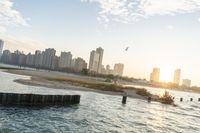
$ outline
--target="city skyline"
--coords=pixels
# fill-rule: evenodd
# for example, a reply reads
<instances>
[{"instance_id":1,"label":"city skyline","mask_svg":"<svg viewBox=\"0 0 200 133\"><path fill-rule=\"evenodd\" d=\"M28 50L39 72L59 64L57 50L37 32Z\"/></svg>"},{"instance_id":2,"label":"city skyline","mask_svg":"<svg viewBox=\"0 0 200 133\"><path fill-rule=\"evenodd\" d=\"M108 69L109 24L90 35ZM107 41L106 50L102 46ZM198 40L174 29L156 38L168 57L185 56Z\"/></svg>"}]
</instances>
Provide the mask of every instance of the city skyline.
<instances>
[{"instance_id":1,"label":"city skyline","mask_svg":"<svg viewBox=\"0 0 200 133\"><path fill-rule=\"evenodd\" d=\"M15 65L22 67L29 67L39 69L43 69L59 71L76 73L81 73L85 71L85 69L88 69L88 72L94 74L100 74L107 75L111 74L115 76L123 76L124 68L124 64L120 63L116 63L114 66L113 70L111 69L108 70L104 68L104 65L102 64L103 58L104 49L100 47L96 48L96 51L92 50L90 54L90 59L88 63L81 57L73 57L72 53L70 51L68 52L62 52L57 57L56 52L57 51L53 48L46 48L44 51L38 50L35 51L34 54L30 53L26 54L25 53L18 50L13 51L12 53L9 49L4 50L3 49L3 43L1 43L1 50L3 50L3 51L2 56L0 59L0 62L8 64ZM0 43L4 41L0 39Z\"/></svg>"},{"instance_id":2,"label":"city skyline","mask_svg":"<svg viewBox=\"0 0 200 133\"><path fill-rule=\"evenodd\" d=\"M133 77L149 79L149 74L154 66L160 67L162 76L163 72L166 78L165 81L171 81L173 77L173 73L176 68L180 68L184 71L180 74L192 80L192 84L200 86L199 76L200 74L198 59L200 55L198 51L200 42L198 35L200 34L200 17L198 13L200 9L200 2L193 0L184 1L171 0L166 3L161 0L153 1L148 0L134 3L130 0L126 1L117 0L111 1L93 0L95 1L85 0L66 1L62 0L58 2L50 0L39 1L35 0L26 1L14 0L2 0L0 4L1 9L0 14L0 35L7 45L4 49L9 49L13 51L17 49L26 53L33 52L38 49L43 49L53 47L59 52L64 51L70 51L76 56L84 57L85 60L89 61L89 51L101 45L105 50L103 64L111 64L113 67L115 62L122 62L126 67L124 74ZM126 47L130 48L126 51Z\"/></svg>"},{"instance_id":3,"label":"city skyline","mask_svg":"<svg viewBox=\"0 0 200 133\"><path fill-rule=\"evenodd\" d=\"M69 69L74 67L76 62L76 59L81 60L81 62L86 62L84 63L88 65L84 65L88 70L95 73L104 74L109 74L121 76L125 76L127 75L123 75L124 71L124 64L120 63L115 63L113 67L113 69L111 69L109 64L106 65L105 69L103 63L102 65L104 49L100 47L99 47L95 49L97 50L92 50L90 53L90 58L88 62L81 58L82 57L72 58L73 56L70 51L66 52L64 51L59 54L58 52L56 56L56 50L53 48L48 48L44 51L36 50L34 55L29 52L26 59L26 63L29 67L34 65L40 67L43 65L46 66L43 68L48 68L48 69L52 68L52 63L50 63L50 65L48 60L52 60L50 59L45 59L46 62L42 62L41 57L39 57L39 55L43 55L44 56L43 58L51 58L51 56L54 56L58 58L57 65L56 67L64 70L64 69L68 68ZM181 78L181 74L181 69L175 69L174 72L173 79L172 76L171 77L169 73L162 73L160 68L156 67L154 67L149 79L148 78L145 80L152 82L158 83L159 82L169 82L184 86L191 86L192 82L190 79L189 79ZM96 66L96 70L92 68L90 68L91 63L95 62ZM14 53L18 53L24 55L23 51L15 50ZM80 72L84 68L82 67L75 72ZM45 51L49 54L45 56L44 55ZM10 50L5 50L6 55L8 52ZM3 40L1 40L2 44L5 44ZM99 66L101 69L101 71L99 71ZM3 48L4 45L2 45L2 50ZM53 68L55 67L54 65ZM132 77L135 78L137 77ZM182 79L182 83L181 80L181 79Z\"/></svg>"},{"instance_id":4,"label":"city skyline","mask_svg":"<svg viewBox=\"0 0 200 133\"><path fill-rule=\"evenodd\" d=\"M181 77L181 71L182 73L181 69L176 69L175 68L173 77L168 78L168 76L166 79L165 74L161 73L161 69L157 67L154 67L151 73L150 74L150 80L148 80L152 83L173 83L178 86L187 87L191 87L192 82L191 80L184 77Z\"/></svg>"}]
</instances>

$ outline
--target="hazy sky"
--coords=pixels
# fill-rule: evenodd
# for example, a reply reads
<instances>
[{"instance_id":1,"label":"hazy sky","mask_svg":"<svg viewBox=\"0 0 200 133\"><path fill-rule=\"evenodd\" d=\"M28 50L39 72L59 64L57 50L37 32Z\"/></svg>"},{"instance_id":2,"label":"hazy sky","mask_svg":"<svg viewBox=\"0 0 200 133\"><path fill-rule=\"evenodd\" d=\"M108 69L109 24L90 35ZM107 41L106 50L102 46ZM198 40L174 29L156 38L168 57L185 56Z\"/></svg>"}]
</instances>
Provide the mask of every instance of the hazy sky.
<instances>
[{"instance_id":1,"label":"hazy sky","mask_svg":"<svg viewBox=\"0 0 200 133\"><path fill-rule=\"evenodd\" d=\"M113 0L0 0L0 37L6 41L5 49L19 49L26 52L49 47L54 47L57 51L57 55L61 51L71 51L75 57L80 56L88 61L90 51L100 46L104 48L105 52L103 64L112 64L120 62L125 64L125 75L133 76L139 78L145 78L149 79L149 75L153 67L161 67L161 80L173 80L173 70L180 67L182 71L182 78L187 78L192 79L193 85L200 85L200 0ZM126 46L130 47L129 51L125 52Z\"/></svg>"}]
</instances>

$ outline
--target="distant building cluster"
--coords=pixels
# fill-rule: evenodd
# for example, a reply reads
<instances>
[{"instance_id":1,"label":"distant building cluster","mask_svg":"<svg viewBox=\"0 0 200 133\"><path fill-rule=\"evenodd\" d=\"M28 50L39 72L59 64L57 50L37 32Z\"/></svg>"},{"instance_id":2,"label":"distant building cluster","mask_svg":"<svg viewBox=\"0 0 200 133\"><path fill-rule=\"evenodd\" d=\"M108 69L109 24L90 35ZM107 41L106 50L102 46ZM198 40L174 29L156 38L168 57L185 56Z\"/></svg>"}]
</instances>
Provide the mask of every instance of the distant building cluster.
<instances>
[{"instance_id":1,"label":"distant building cluster","mask_svg":"<svg viewBox=\"0 0 200 133\"><path fill-rule=\"evenodd\" d=\"M106 69L102 64L102 74L112 75L119 76L123 76L124 68L124 64L120 63L116 63L118 64L115 64L113 69L109 66L111 65L106 65Z\"/></svg>"},{"instance_id":2,"label":"distant building cluster","mask_svg":"<svg viewBox=\"0 0 200 133\"><path fill-rule=\"evenodd\" d=\"M52 48L49 48L44 51L42 51L36 50L34 54L29 53L27 55L17 50L13 52L13 53L8 50L4 50L2 55L1 58L1 62L8 64L10 64L22 66L32 67L40 69L57 70L68 71L79 72L83 70L83 69L87 69L87 64L85 60L79 57L77 58L72 58L72 54L69 52L61 52L61 54L60 56L56 56L56 50Z\"/></svg>"},{"instance_id":3,"label":"distant building cluster","mask_svg":"<svg viewBox=\"0 0 200 133\"><path fill-rule=\"evenodd\" d=\"M119 76L123 76L124 66L125 65L121 63L115 64L113 69L112 70L108 64L105 69L104 65L102 64L103 58L104 50L100 47L95 50L91 51L90 55L89 66L89 71L93 73L97 73L101 74L110 75L108 74Z\"/></svg>"},{"instance_id":4,"label":"distant building cluster","mask_svg":"<svg viewBox=\"0 0 200 133\"><path fill-rule=\"evenodd\" d=\"M4 43L3 40L0 40L0 61L7 64L11 64L21 66L33 67L36 68L41 69L56 70L74 72L80 72L84 69L88 69L91 73L100 74L110 74L122 76L123 74L124 69L124 65L120 63L119 64L115 64L114 69L112 70L108 67L104 68L103 64L102 66L104 50L100 47L95 50L91 51L90 56L89 63L89 67L86 61L80 57L76 58L73 58L73 55L69 52L61 52L60 56L56 56L56 50L52 48L45 49L45 51L36 50L34 54L28 53L29 54L24 54L24 53L17 50L12 53L11 51L7 50L3 51L3 47Z\"/></svg>"},{"instance_id":5,"label":"distant building cluster","mask_svg":"<svg viewBox=\"0 0 200 133\"><path fill-rule=\"evenodd\" d=\"M150 75L150 82L154 82L155 83L160 82L160 69L158 68L153 68L153 71ZM177 85L180 85L181 77L181 69L176 69L174 72L174 79L173 83ZM182 82L182 86L186 87L190 87L191 85L191 80L187 79L183 79Z\"/></svg>"}]
</instances>

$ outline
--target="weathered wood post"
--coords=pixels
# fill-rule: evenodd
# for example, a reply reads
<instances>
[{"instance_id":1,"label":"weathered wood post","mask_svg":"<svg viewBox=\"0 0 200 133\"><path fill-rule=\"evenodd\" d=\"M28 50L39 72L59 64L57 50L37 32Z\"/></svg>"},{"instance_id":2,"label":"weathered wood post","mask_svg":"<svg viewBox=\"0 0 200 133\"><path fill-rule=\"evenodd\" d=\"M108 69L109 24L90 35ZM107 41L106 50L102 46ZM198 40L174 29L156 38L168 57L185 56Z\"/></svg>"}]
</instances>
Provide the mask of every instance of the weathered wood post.
<instances>
[{"instance_id":1,"label":"weathered wood post","mask_svg":"<svg viewBox=\"0 0 200 133\"><path fill-rule=\"evenodd\" d=\"M198 100L200 103L200 98Z\"/></svg>"},{"instance_id":2,"label":"weathered wood post","mask_svg":"<svg viewBox=\"0 0 200 133\"><path fill-rule=\"evenodd\" d=\"M193 98L190 98L190 101L193 101Z\"/></svg>"},{"instance_id":3,"label":"weathered wood post","mask_svg":"<svg viewBox=\"0 0 200 133\"><path fill-rule=\"evenodd\" d=\"M122 100L122 104L126 104L127 98L127 96L123 96Z\"/></svg>"},{"instance_id":4,"label":"weathered wood post","mask_svg":"<svg viewBox=\"0 0 200 133\"><path fill-rule=\"evenodd\" d=\"M148 101L150 104L151 100L151 97L148 97Z\"/></svg>"},{"instance_id":5,"label":"weathered wood post","mask_svg":"<svg viewBox=\"0 0 200 133\"><path fill-rule=\"evenodd\" d=\"M180 102L184 101L183 100L183 98L180 98Z\"/></svg>"}]
</instances>

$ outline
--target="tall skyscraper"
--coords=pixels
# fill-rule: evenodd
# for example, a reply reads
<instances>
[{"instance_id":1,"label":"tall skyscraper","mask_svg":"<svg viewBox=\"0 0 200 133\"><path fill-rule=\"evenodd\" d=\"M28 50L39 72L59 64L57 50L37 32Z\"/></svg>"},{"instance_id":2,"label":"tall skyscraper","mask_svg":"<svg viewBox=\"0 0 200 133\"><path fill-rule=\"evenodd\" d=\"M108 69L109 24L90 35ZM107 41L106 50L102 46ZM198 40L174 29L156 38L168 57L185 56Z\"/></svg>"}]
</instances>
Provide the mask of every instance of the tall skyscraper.
<instances>
[{"instance_id":1,"label":"tall skyscraper","mask_svg":"<svg viewBox=\"0 0 200 133\"><path fill-rule=\"evenodd\" d=\"M124 64L118 63L119 64L115 64L114 69L114 74L117 75L122 76L123 74L124 68Z\"/></svg>"},{"instance_id":2,"label":"tall skyscraper","mask_svg":"<svg viewBox=\"0 0 200 133\"><path fill-rule=\"evenodd\" d=\"M56 51L55 49L49 48L45 50L43 57L43 67L45 68L52 69L53 65L54 67L54 62Z\"/></svg>"},{"instance_id":3,"label":"tall skyscraper","mask_svg":"<svg viewBox=\"0 0 200 133\"><path fill-rule=\"evenodd\" d=\"M71 52L61 52L61 54L58 65L59 68L70 68L71 66L72 59L72 55Z\"/></svg>"},{"instance_id":4,"label":"tall skyscraper","mask_svg":"<svg viewBox=\"0 0 200 133\"><path fill-rule=\"evenodd\" d=\"M90 56L89 66L89 70L96 73L101 73L102 66L103 56L104 50L100 47L96 49L96 52L95 50L91 51Z\"/></svg>"},{"instance_id":5,"label":"tall skyscraper","mask_svg":"<svg viewBox=\"0 0 200 133\"><path fill-rule=\"evenodd\" d=\"M181 70L180 69L176 69L174 73L174 83L178 85L180 84L181 72Z\"/></svg>"},{"instance_id":6,"label":"tall skyscraper","mask_svg":"<svg viewBox=\"0 0 200 133\"><path fill-rule=\"evenodd\" d=\"M34 65L36 66L34 67L40 68L42 66L43 56L42 52L38 50L36 50L35 53L35 60L34 58L35 62Z\"/></svg>"},{"instance_id":7,"label":"tall skyscraper","mask_svg":"<svg viewBox=\"0 0 200 133\"><path fill-rule=\"evenodd\" d=\"M98 52L97 54L97 52L93 50L92 52L91 50L90 57L89 66L89 70L92 72L98 73L99 57L100 56Z\"/></svg>"},{"instance_id":8,"label":"tall skyscraper","mask_svg":"<svg viewBox=\"0 0 200 133\"><path fill-rule=\"evenodd\" d=\"M160 78L160 69L158 68L154 68L153 71L150 76L150 81L153 82L159 82Z\"/></svg>"},{"instance_id":9,"label":"tall skyscraper","mask_svg":"<svg viewBox=\"0 0 200 133\"><path fill-rule=\"evenodd\" d=\"M100 73L101 73L102 65L103 58L104 50L100 47L96 49L96 53L100 54L99 55L98 69L97 72Z\"/></svg>"},{"instance_id":10,"label":"tall skyscraper","mask_svg":"<svg viewBox=\"0 0 200 133\"><path fill-rule=\"evenodd\" d=\"M3 53L4 40L3 42L3 40L0 40L0 59Z\"/></svg>"},{"instance_id":11,"label":"tall skyscraper","mask_svg":"<svg viewBox=\"0 0 200 133\"><path fill-rule=\"evenodd\" d=\"M190 87L191 85L191 80L187 79L183 79L182 84L182 86L186 87Z\"/></svg>"}]
</instances>

